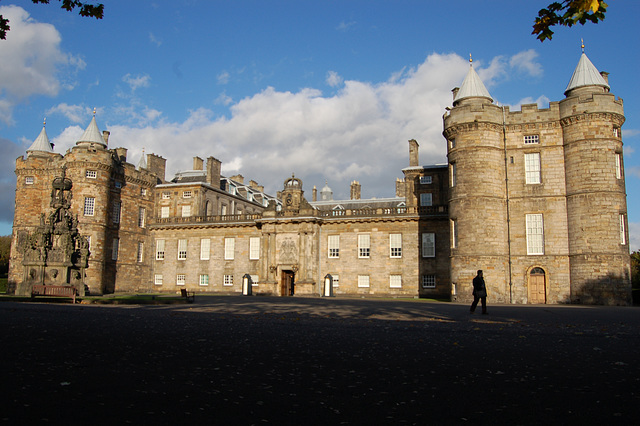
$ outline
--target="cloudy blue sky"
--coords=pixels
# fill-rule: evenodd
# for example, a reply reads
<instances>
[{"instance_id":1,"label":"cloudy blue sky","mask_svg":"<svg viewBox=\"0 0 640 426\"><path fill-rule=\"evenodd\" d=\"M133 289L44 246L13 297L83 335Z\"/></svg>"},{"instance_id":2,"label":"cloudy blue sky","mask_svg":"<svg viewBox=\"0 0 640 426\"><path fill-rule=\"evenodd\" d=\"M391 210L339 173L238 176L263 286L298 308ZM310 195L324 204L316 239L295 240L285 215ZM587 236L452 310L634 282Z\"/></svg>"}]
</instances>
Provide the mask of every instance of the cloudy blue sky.
<instances>
[{"instance_id":1,"label":"cloudy blue sky","mask_svg":"<svg viewBox=\"0 0 640 426\"><path fill-rule=\"evenodd\" d=\"M535 15L552 0L513 1L333 0L235 0L105 0L104 20L87 19L60 9L56 0L50 5L33 5L31 1L0 0L0 13L11 20L7 41L0 41L0 193L0 235L10 235L15 191L14 163L39 134L45 116L47 133L60 154L72 147L90 121L94 107L99 128L111 132L109 145L129 148L129 162L137 163L143 148L168 159L167 179L177 171L191 168L191 157L212 155L223 161L223 175L241 174L264 185L273 195L292 172L302 179L307 192L328 182L336 198L348 198L350 180L360 180L363 198L393 196L394 182L408 164L408 139L415 138L420 144L421 164L445 163L446 147L441 133L444 108L451 105L451 88L460 85L468 69L469 54L473 54L474 66L495 100L516 110L522 103L537 103L542 107L560 99L580 56L580 39L584 37L587 55L599 70L608 72L612 92L624 99L626 118L623 134L632 249L640 249L640 109L637 19L640 14L640 2L633 0L611 0L606 20L601 24L558 29L552 41L541 43L530 34Z\"/></svg>"}]
</instances>

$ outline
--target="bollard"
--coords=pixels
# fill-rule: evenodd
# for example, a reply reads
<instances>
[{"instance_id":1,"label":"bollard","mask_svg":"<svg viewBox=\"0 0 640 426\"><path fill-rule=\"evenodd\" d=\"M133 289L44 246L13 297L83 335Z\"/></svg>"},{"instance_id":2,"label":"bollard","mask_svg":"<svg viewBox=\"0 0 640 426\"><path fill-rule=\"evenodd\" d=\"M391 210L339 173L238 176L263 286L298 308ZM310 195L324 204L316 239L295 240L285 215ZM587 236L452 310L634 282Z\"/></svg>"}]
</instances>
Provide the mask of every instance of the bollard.
<instances>
[{"instance_id":1,"label":"bollard","mask_svg":"<svg viewBox=\"0 0 640 426\"><path fill-rule=\"evenodd\" d=\"M252 280L250 274L246 273L243 277L242 284L242 294L245 296L251 296L252 294Z\"/></svg>"},{"instance_id":2,"label":"bollard","mask_svg":"<svg viewBox=\"0 0 640 426\"><path fill-rule=\"evenodd\" d=\"M324 277L323 296L326 297L332 297L333 295L333 277L329 274L328 274Z\"/></svg>"}]
</instances>

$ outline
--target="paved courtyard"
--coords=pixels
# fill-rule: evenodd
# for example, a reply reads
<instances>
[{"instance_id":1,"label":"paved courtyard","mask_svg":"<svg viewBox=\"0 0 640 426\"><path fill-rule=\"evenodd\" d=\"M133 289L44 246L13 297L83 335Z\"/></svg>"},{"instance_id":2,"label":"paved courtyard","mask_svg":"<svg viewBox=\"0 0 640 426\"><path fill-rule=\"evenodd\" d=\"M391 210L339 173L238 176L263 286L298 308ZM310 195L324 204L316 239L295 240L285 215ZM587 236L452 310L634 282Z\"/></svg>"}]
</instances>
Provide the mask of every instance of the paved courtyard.
<instances>
[{"instance_id":1,"label":"paved courtyard","mask_svg":"<svg viewBox=\"0 0 640 426\"><path fill-rule=\"evenodd\" d=\"M467 305L418 301L346 299L198 296L194 304L147 306L125 305L85 305L2 302L0 308L2 361L0 421L9 424L127 424L303 425L440 424L640 424L640 309L580 306L489 306L489 315L469 314Z\"/></svg>"}]
</instances>

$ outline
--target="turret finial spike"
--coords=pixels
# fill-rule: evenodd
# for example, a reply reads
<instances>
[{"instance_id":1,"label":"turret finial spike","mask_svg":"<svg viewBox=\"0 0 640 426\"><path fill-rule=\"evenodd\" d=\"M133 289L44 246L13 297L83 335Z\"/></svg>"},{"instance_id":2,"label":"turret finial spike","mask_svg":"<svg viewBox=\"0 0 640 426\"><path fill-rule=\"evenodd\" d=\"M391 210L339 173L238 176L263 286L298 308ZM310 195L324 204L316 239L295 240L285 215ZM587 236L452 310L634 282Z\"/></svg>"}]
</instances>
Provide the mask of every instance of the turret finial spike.
<instances>
[{"instance_id":1,"label":"turret finial spike","mask_svg":"<svg viewBox=\"0 0 640 426\"><path fill-rule=\"evenodd\" d=\"M581 45L582 53L584 53L585 49L585 47L583 39L581 37Z\"/></svg>"}]
</instances>

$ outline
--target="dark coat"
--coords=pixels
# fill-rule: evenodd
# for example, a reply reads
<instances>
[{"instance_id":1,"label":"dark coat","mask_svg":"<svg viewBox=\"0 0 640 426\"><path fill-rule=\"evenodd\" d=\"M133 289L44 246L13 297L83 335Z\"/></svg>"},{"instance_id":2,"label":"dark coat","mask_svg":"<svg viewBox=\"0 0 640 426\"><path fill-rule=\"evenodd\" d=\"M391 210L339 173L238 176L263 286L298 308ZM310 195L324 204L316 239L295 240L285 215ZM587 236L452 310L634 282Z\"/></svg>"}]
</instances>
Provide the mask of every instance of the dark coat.
<instances>
[{"instance_id":1,"label":"dark coat","mask_svg":"<svg viewBox=\"0 0 640 426\"><path fill-rule=\"evenodd\" d=\"M480 298L488 296L487 295L485 283L483 277L477 276L473 278L473 295Z\"/></svg>"}]
</instances>

